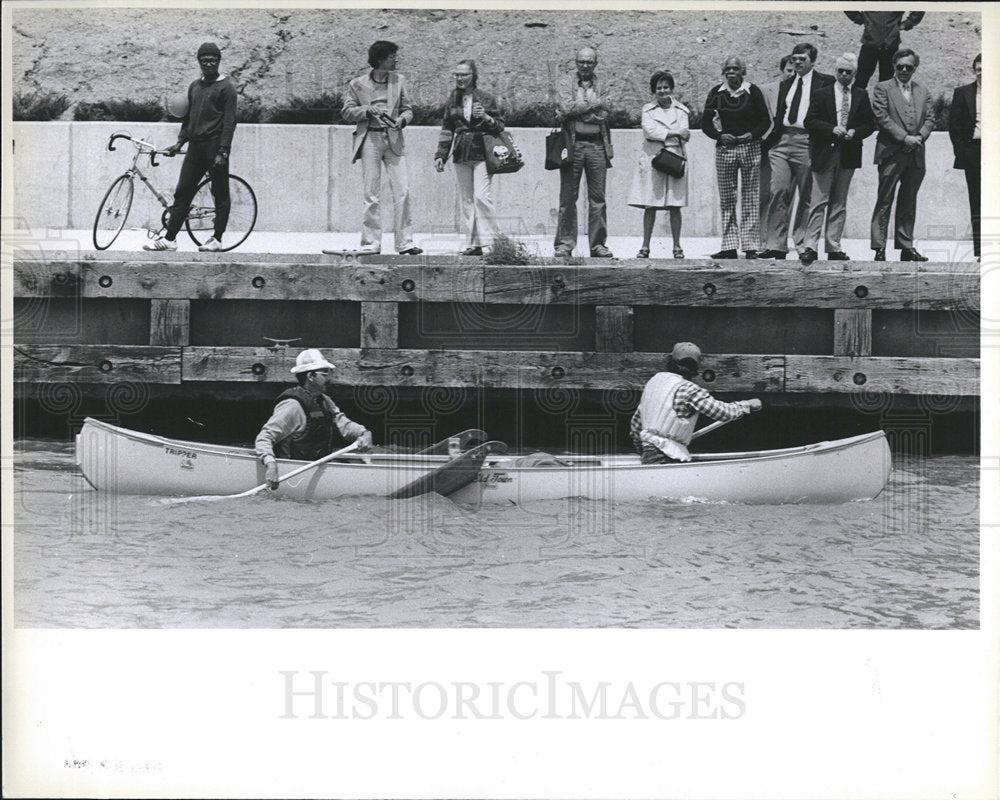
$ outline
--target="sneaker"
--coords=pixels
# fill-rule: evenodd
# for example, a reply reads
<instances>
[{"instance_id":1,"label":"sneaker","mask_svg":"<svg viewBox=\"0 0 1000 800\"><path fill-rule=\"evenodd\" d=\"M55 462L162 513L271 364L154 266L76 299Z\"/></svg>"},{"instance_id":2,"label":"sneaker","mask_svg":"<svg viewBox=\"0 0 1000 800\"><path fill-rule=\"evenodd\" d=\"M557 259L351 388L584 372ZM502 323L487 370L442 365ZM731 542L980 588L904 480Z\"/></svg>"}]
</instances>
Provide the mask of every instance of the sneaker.
<instances>
[{"instance_id":1,"label":"sneaker","mask_svg":"<svg viewBox=\"0 0 1000 800\"><path fill-rule=\"evenodd\" d=\"M177 246L176 241L167 240L165 237L160 236L143 245L143 249L147 251L177 251Z\"/></svg>"},{"instance_id":2,"label":"sneaker","mask_svg":"<svg viewBox=\"0 0 1000 800\"><path fill-rule=\"evenodd\" d=\"M600 258L612 258L613 256L612 251L605 246L599 244L592 248L590 253L591 257Z\"/></svg>"},{"instance_id":3,"label":"sneaker","mask_svg":"<svg viewBox=\"0 0 1000 800\"><path fill-rule=\"evenodd\" d=\"M213 237L198 247L199 251L206 252L210 252L221 251L223 248L221 243Z\"/></svg>"}]
</instances>

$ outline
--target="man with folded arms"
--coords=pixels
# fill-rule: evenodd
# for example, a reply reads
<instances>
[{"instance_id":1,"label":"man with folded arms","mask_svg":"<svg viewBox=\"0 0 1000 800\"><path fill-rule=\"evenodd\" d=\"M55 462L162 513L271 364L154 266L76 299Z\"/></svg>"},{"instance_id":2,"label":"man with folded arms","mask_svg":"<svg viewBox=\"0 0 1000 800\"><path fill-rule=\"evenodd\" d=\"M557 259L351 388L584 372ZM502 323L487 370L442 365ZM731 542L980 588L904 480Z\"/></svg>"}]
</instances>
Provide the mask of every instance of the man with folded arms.
<instances>
[{"instance_id":1,"label":"man with folded arms","mask_svg":"<svg viewBox=\"0 0 1000 800\"><path fill-rule=\"evenodd\" d=\"M875 84L871 102L878 130L875 159L879 172L877 198L871 221L871 248L875 251L874 261L884 261L889 219L895 199L895 246L900 252L900 261L927 261L914 247L914 230L918 192L925 173L925 144L935 124L930 91L912 78L919 63L919 55L906 47L896 52L894 59L895 78Z\"/></svg>"},{"instance_id":2,"label":"man with folded arms","mask_svg":"<svg viewBox=\"0 0 1000 800\"><path fill-rule=\"evenodd\" d=\"M854 171L862 165L862 141L874 132L875 121L867 93L864 89L852 85L857 67L857 60L853 53L845 53L836 62L836 82L818 90L812 98L804 124L809 133L812 177L811 199L804 250L799 254L802 263L808 265L818 258L817 248L826 218L825 248L828 260L850 260L841 248L841 239L846 219L846 203Z\"/></svg>"},{"instance_id":3,"label":"man with folded arms","mask_svg":"<svg viewBox=\"0 0 1000 800\"><path fill-rule=\"evenodd\" d=\"M766 210L767 229L762 232L765 249L759 254L759 258L784 259L787 253L791 202L797 188L799 196L799 202L792 234L796 250L801 253L805 246L806 225L809 211L811 178L809 151L809 139L805 126L805 118L813 95L821 88L834 82L833 76L817 72L812 68L818 53L814 45L800 42L792 50L792 61L796 70L796 75L783 81L779 89L779 100L774 119L774 127L766 140L771 171L771 188Z\"/></svg>"}]
</instances>

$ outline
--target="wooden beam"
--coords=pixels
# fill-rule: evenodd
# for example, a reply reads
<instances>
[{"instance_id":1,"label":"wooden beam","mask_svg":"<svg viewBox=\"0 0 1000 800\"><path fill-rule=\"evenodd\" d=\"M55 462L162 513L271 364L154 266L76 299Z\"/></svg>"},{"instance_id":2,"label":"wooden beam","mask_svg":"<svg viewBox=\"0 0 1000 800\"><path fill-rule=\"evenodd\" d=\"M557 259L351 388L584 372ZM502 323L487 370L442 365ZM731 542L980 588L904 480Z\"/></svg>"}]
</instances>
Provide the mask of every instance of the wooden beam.
<instances>
[{"instance_id":1,"label":"wooden beam","mask_svg":"<svg viewBox=\"0 0 1000 800\"><path fill-rule=\"evenodd\" d=\"M361 333L360 342L363 349L371 348L394 349L398 347L398 303L390 302L361 302Z\"/></svg>"},{"instance_id":2,"label":"wooden beam","mask_svg":"<svg viewBox=\"0 0 1000 800\"><path fill-rule=\"evenodd\" d=\"M834 355L843 356L870 356L872 352L872 309L834 309Z\"/></svg>"},{"instance_id":3,"label":"wooden beam","mask_svg":"<svg viewBox=\"0 0 1000 800\"><path fill-rule=\"evenodd\" d=\"M633 330L633 311L631 306L597 306L595 310L596 314L595 349L600 352L630 352L634 351Z\"/></svg>"},{"instance_id":4,"label":"wooden beam","mask_svg":"<svg viewBox=\"0 0 1000 800\"><path fill-rule=\"evenodd\" d=\"M169 347L114 345L75 345L63 346L41 345L18 345L14 351L14 382L54 382L113 383L128 381L161 384L181 384L181 347Z\"/></svg>"},{"instance_id":5,"label":"wooden beam","mask_svg":"<svg viewBox=\"0 0 1000 800\"><path fill-rule=\"evenodd\" d=\"M152 299L150 303L150 333L149 344L156 346L183 346L190 344L190 300L174 300Z\"/></svg>"},{"instance_id":6,"label":"wooden beam","mask_svg":"<svg viewBox=\"0 0 1000 800\"><path fill-rule=\"evenodd\" d=\"M785 392L819 392L913 394L945 396L975 396L980 394L980 360L973 358L920 358L811 356L789 355L786 359Z\"/></svg>"}]
</instances>

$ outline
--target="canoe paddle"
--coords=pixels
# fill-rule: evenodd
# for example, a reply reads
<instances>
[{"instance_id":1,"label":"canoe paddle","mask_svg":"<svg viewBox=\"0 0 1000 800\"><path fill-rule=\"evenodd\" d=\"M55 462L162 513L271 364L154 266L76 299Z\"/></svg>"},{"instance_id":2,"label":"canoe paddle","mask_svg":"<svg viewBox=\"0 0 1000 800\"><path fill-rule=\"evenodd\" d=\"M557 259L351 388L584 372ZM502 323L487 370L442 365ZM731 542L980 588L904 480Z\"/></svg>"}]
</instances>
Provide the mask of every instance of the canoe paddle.
<instances>
[{"instance_id":1,"label":"canoe paddle","mask_svg":"<svg viewBox=\"0 0 1000 800\"><path fill-rule=\"evenodd\" d=\"M418 451L416 455L445 455L449 454L449 444L450 440L454 439L458 441L459 450L464 450L470 441L486 442L488 438L487 432L477 429L468 429L438 442L423 450Z\"/></svg>"},{"instance_id":2,"label":"canoe paddle","mask_svg":"<svg viewBox=\"0 0 1000 800\"><path fill-rule=\"evenodd\" d=\"M175 504L199 501L210 502L229 499L236 499L251 496L267 488L268 484L266 482L242 493L226 495L209 495L174 498L166 498L160 502L164 504ZM280 483L354 450L358 448L358 443L354 442L344 448L333 452L319 459L292 470L278 478L278 482Z\"/></svg>"},{"instance_id":3,"label":"canoe paddle","mask_svg":"<svg viewBox=\"0 0 1000 800\"><path fill-rule=\"evenodd\" d=\"M414 497L431 492L435 492L445 497L470 484L477 478L487 455L492 452L507 453L507 445L499 441L490 441L468 450L453 458L438 468L420 477L388 495L389 499L402 499Z\"/></svg>"},{"instance_id":4,"label":"canoe paddle","mask_svg":"<svg viewBox=\"0 0 1000 800\"><path fill-rule=\"evenodd\" d=\"M691 439L693 440L714 430L734 420L719 420L696 431L692 434Z\"/></svg>"}]
</instances>

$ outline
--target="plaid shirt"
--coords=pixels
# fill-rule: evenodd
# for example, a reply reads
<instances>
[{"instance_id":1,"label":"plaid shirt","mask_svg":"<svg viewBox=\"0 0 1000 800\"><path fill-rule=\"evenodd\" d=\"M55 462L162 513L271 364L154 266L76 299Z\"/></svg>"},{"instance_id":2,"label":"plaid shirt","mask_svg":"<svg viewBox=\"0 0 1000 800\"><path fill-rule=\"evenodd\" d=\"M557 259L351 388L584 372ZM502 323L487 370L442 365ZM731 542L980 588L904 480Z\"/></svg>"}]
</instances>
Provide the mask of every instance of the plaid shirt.
<instances>
[{"instance_id":1,"label":"plaid shirt","mask_svg":"<svg viewBox=\"0 0 1000 800\"><path fill-rule=\"evenodd\" d=\"M674 410L681 418L688 418L695 414L702 413L716 420L735 420L748 413L747 401L739 401L732 403L721 402L713 397L708 391L689 381L685 381L677 388L672 405ZM643 426L640 412L638 408L631 419L630 434L637 452L642 452L643 445L640 436Z\"/></svg>"}]
</instances>

